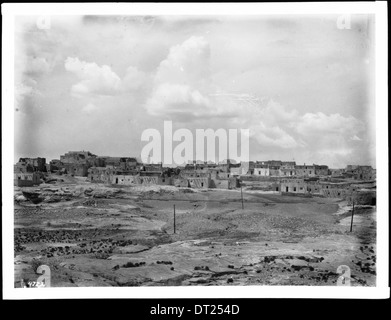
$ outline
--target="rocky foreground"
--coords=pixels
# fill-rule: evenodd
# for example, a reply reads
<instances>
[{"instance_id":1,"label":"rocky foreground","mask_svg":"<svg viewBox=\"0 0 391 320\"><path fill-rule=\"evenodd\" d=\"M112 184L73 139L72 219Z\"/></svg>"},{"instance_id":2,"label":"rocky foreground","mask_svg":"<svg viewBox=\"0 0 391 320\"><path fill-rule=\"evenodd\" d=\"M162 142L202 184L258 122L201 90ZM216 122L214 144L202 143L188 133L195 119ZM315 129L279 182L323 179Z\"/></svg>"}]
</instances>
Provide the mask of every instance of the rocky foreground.
<instances>
[{"instance_id":1,"label":"rocky foreground","mask_svg":"<svg viewBox=\"0 0 391 320\"><path fill-rule=\"evenodd\" d=\"M21 279L25 281L37 279L36 269L40 264L49 265L51 272L51 286L63 287L72 286L106 286L225 285L336 285L339 277L338 267L344 264L351 269L351 286L374 286L376 282L376 222L375 207L356 208L353 232L349 232L351 212L338 210L344 203L322 198L300 198L244 191L245 209L241 208L240 191L225 191L213 190L201 191L171 187L115 187L88 183L82 179L70 178L33 188L15 189L15 232L14 236L15 266L15 287L19 287ZM176 233L173 227L173 207L174 203L176 207Z\"/></svg>"}]
</instances>

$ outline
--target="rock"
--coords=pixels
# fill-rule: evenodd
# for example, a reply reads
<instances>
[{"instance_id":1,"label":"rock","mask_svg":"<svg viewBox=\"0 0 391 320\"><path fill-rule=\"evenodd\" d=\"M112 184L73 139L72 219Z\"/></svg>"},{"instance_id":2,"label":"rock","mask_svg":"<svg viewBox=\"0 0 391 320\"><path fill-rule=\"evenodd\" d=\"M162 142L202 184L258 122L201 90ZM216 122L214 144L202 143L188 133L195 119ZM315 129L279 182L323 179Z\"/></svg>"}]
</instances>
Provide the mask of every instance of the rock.
<instances>
[{"instance_id":1,"label":"rock","mask_svg":"<svg viewBox=\"0 0 391 320\"><path fill-rule=\"evenodd\" d=\"M60 196L53 195L55 196L49 196L44 199L44 202L49 203L53 203L60 202L62 199L62 197Z\"/></svg>"},{"instance_id":2,"label":"rock","mask_svg":"<svg viewBox=\"0 0 391 320\"><path fill-rule=\"evenodd\" d=\"M41 193L40 192L28 191L22 191L24 197L35 204L37 204L43 201L44 199L41 195Z\"/></svg>"},{"instance_id":3,"label":"rock","mask_svg":"<svg viewBox=\"0 0 391 320\"><path fill-rule=\"evenodd\" d=\"M267 263L272 262L277 258L274 256L265 256L263 260L263 262Z\"/></svg>"},{"instance_id":4,"label":"rock","mask_svg":"<svg viewBox=\"0 0 391 320\"><path fill-rule=\"evenodd\" d=\"M21 202L29 200L24 196L22 195L15 195L14 200L18 202Z\"/></svg>"}]
</instances>

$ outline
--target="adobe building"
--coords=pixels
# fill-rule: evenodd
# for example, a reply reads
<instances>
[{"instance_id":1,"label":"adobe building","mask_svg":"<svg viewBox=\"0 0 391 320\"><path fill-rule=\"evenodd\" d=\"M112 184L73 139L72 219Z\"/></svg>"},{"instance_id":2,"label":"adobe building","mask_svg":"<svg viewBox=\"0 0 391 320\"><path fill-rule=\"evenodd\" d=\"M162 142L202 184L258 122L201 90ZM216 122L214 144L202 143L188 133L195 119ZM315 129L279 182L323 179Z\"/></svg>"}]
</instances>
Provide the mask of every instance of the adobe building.
<instances>
[{"instance_id":1,"label":"adobe building","mask_svg":"<svg viewBox=\"0 0 391 320\"><path fill-rule=\"evenodd\" d=\"M329 175L331 175L333 177L341 177L342 179L344 172L345 174L345 169L329 169Z\"/></svg>"},{"instance_id":2,"label":"adobe building","mask_svg":"<svg viewBox=\"0 0 391 320\"><path fill-rule=\"evenodd\" d=\"M325 176L330 174L330 173L329 169L327 165L318 165L314 164L315 170L315 175L318 176Z\"/></svg>"},{"instance_id":3,"label":"adobe building","mask_svg":"<svg viewBox=\"0 0 391 320\"><path fill-rule=\"evenodd\" d=\"M280 160L270 160L266 161L266 163L267 164L271 167L276 167L280 168L281 167L283 162Z\"/></svg>"},{"instance_id":4,"label":"adobe building","mask_svg":"<svg viewBox=\"0 0 391 320\"><path fill-rule=\"evenodd\" d=\"M60 160L64 165L69 164L88 164L92 167L95 158L97 156L88 151L68 151L70 152L64 154L60 156Z\"/></svg>"},{"instance_id":5,"label":"adobe building","mask_svg":"<svg viewBox=\"0 0 391 320\"><path fill-rule=\"evenodd\" d=\"M110 183L112 180L113 175L115 172L115 170L111 168L105 167L90 167L88 170L87 180L91 182L106 183Z\"/></svg>"},{"instance_id":6,"label":"adobe building","mask_svg":"<svg viewBox=\"0 0 391 320\"><path fill-rule=\"evenodd\" d=\"M211 173L206 172L208 171L206 167L196 167L191 165L187 165L184 170L181 171L179 176L173 180L173 184L180 187L188 187L200 189L209 189L211 182Z\"/></svg>"},{"instance_id":7,"label":"adobe building","mask_svg":"<svg viewBox=\"0 0 391 320\"><path fill-rule=\"evenodd\" d=\"M135 183L135 176L131 175L112 175L111 178L111 180L109 181L111 184L124 185L134 185Z\"/></svg>"},{"instance_id":8,"label":"adobe building","mask_svg":"<svg viewBox=\"0 0 391 320\"><path fill-rule=\"evenodd\" d=\"M322 181L319 183L321 187L320 193L321 191L322 196L332 198L337 198L344 199L348 197L352 192L354 189L349 182L324 182Z\"/></svg>"},{"instance_id":9,"label":"adobe building","mask_svg":"<svg viewBox=\"0 0 391 320\"><path fill-rule=\"evenodd\" d=\"M270 174L268 175L275 177L280 176L280 166L270 166L269 164L269 172Z\"/></svg>"},{"instance_id":10,"label":"adobe building","mask_svg":"<svg viewBox=\"0 0 391 320\"><path fill-rule=\"evenodd\" d=\"M207 189L210 187L210 183L211 179L210 177L188 177L190 178L186 178L188 182L188 186L192 188L203 189Z\"/></svg>"},{"instance_id":11,"label":"adobe building","mask_svg":"<svg viewBox=\"0 0 391 320\"><path fill-rule=\"evenodd\" d=\"M242 175L242 167L232 167L234 168L230 168L230 174L233 176L238 176Z\"/></svg>"},{"instance_id":12,"label":"adobe building","mask_svg":"<svg viewBox=\"0 0 391 320\"><path fill-rule=\"evenodd\" d=\"M87 177L88 175L89 164L85 163L68 163L63 165L63 169L65 169L66 173L72 175L72 176L76 176Z\"/></svg>"},{"instance_id":13,"label":"adobe building","mask_svg":"<svg viewBox=\"0 0 391 320\"><path fill-rule=\"evenodd\" d=\"M38 157L39 158L20 158L18 162L14 165L14 172L26 172L24 173L33 172L46 172L47 168L46 167L46 158L42 158Z\"/></svg>"},{"instance_id":14,"label":"adobe building","mask_svg":"<svg viewBox=\"0 0 391 320\"><path fill-rule=\"evenodd\" d=\"M316 196L326 197L333 198L345 199L356 189L351 186L351 183L347 182L339 182L321 181L317 178L297 178L293 179L282 179L280 185L282 194L286 193L301 194L306 194Z\"/></svg>"},{"instance_id":15,"label":"adobe building","mask_svg":"<svg viewBox=\"0 0 391 320\"><path fill-rule=\"evenodd\" d=\"M264 164L255 164L253 174L256 176L270 176L270 173L269 166Z\"/></svg>"},{"instance_id":16,"label":"adobe building","mask_svg":"<svg viewBox=\"0 0 391 320\"><path fill-rule=\"evenodd\" d=\"M122 169L123 170L134 170L138 168L139 164L136 158L132 157L112 157L107 156L103 157L97 157L94 162L99 162L97 166L105 167L105 166L117 168L117 167Z\"/></svg>"},{"instance_id":17,"label":"adobe building","mask_svg":"<svg viewBox=\"0 0 391 320\"><path fill-rule=\"evenodd\" d=\"M97 157L90 159L89 158L89 163L90 163L92 167L105 167L106 165L106 158L108 157L104 157L98 156Z\"/></svg>"},{"instance_id":18,"label":"adobe building","mask_svg":"<svg viewBox=\"0 0 391 320\"><path fill-rule=\"evenodd\" d=\"M313 165L307 165L303 164L305 165L297 165L295 166L296 176L301 177L315 177L316 175L315 170L315 166Z\"/></svg>"},{"instance_id":19,"label":"adobe building","mask_svg":"<svg viewBox=\"0 0 391 320\"><path fill-rule=\"evenodd\" d=\"M280 169L280 171L279 175L284 177L289 176L295 176L296 174L295 168L296 164L295 161L283 161L281 164Z\"/></svg>"},{"instance_id":20,"label":"adobe building","mask_svg":"<svg viewBox=\"0 0 391 320\"><path fill-rule=\"evenodd\" d=\"M190 186L188 179L181 176L180 176L173 178L173 185L177 187L182 187L189 188Z\"/></svg>"},{"instance_id":21,"label":"adobe building","mask_svg":"<svg viewBox=\"0 0 391 320\"><path fill-rule=\"evenodd\" d=\"M246 167L248 163L248 169L246 174L249 175L253 175L254 173L255 163L254 161L250 161L246 164L245 165Z\"/></svg>"},{"instance_id":22,"label":"adobe building","mask_svg":"<svg viewBox=\"0 0 391 320\"><path fill-rule=\"evenodd\" d=\"M280 187L281 193L302 193L302 194L306 193L306 185L303 178L296 178L294 179L281 179L280 183Z\"/></svg>"},{"instance_id":23,"label":"adobe building","mask_svg":"<svg viewBox=\"0 0 391 320\"><path fill-rule=\"evenodd\" d=\"M240 167L232 167L230 170L231 174L235 176L248 175L253 173L254 167L254 163L252 162L241 162L240 165Z\"/></svg>"},{"instance_id":24,"label":"adobe building","mask_svg":"<svg viewBox=\"0 0 391 320\"><path fill-rule=\"evenodd\" d=\"M41 183L39 173L35 172L31 172L33 173L14 173L14 185L20 187L29 187L33 186L38 185Z\"/></svg>"},{"instance_id":25,"label":"adobe building","mask_svg":"<svg viewBox=\"0 0 391 320\"><path fill-rule=\"evenodd\" d=\"M60 156L60 160L62 168L65 169L65 172L74 176L79 176L86 177L88 174L88 169L95 164L96 155L95 155L88 151L72 151Z\"/></svg>"},{"instance_id":26,"label":"adobe building","mask_svg":"<svg viewBox=\"0 0 391 320\"><path fill-rule=\"evenodd\" d=\"M233 189L240 187L240 179L239 181L238 177L234 177L230 176L229 178L217 178L213 179L213 177L210 182L210 188L224 189L228 190Z\"/></svg>"},{"instance_id":27,"label":"adobe building","mask_svg":"<svg viewBox=\"0 0 391 320\"><path fill-rule=\"evenodd\" d=\"M63 167L63 166L60 160L58 159L54 159L49 162L50 163L46 166L47 168L47 172L56 172L60 171Z\"/></svg>"},{"instance_id":28,"label":"adobe building","mask_svg":"<svg viewBox=\"0 0 391 320\"><path fill-rule=\"evenodd\" d=\"M230 165L228 173L232 174L231 175L231 176L234 175L240 175L242 171L242 168L241 163L237 163L239 164L232 164Z\"/></svg>"},{"instance_id":29,"label":"adobe building","mask_svg":"<svg viewBox=\"0 0 391 320\"><path fill-rule=\"evenodd\" d=\"M376 175L372 174L376 172L374 172L372 167L370 166L364 166L358 165L356 166L352 165L348 165L346 168L346 173L351 175L352 178L356 180L374 180L376 179Z\"/></svg>"}]
</instances>

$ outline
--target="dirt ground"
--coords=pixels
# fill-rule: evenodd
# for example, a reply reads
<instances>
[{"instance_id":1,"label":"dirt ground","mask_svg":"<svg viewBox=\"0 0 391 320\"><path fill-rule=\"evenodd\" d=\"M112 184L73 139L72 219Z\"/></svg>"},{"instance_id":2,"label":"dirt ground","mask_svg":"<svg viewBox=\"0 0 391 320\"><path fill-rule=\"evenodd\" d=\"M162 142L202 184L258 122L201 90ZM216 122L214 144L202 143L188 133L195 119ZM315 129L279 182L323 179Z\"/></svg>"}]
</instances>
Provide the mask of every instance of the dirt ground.
<instances>
[{"instance_id":1,"label":"dirt ground","mask_svg":"<svg viewBox=\"0 0 391 320\"><path fill-rule=\"evenodd\" d=\"M344 264L350 268L350 286L376 286L376 207L356 207L352 232L350 232L351 209L341 200L316 197L310 198L281 195L269 192L243 190L243 210L240 190L197 190L167 186L135 187L123 187L88 183L85 179L61 176L62 181L31 188L15 188L14 240L15 262L15 287L20 287L22 278L25 283L37 280L36 268L40 265L50 266L51 287L121 286L240 285L284 285L335 286L340 275L336 270ZM175 208L175 234L174 229L174 204Z\"/></svg>"}]
</instances>

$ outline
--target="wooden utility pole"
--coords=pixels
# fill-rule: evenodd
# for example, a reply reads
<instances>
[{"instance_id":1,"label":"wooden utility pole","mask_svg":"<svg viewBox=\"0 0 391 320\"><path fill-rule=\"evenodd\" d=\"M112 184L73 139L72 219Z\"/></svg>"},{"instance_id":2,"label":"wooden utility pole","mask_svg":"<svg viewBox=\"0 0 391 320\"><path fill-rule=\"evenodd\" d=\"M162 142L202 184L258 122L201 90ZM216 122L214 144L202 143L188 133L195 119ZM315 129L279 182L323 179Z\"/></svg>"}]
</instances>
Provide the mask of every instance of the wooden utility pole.
<instances>
[{"instance_id":1,"label":"wooden utility pole","mask_svg":"<svg viewBox=\"0 0 391 320\"><path fill-rule=\"evenodd\" d=\"M175 208L175 204L173 205L174 213L174 235L176 232L176 219Z\"/></svg>"},{"instance_id":2,"label":"wooden utility pole","mask_svg":"<svg viewBox=\"0 0 391 320\"><path fill-rule=\"evenodd\" d=\"M242 209L244 209L243 194L242 188L242 184L240 184L241 188L241 195Z\"/></svg>"},{"instance_id":3,"label":"wooden utility pole","mask_svg":"<svg viewBox=\"0 0 391 320\"><path fill-rule=\"evenodd\" d=\"M353 204L352 212L351 221L350 232L352 232L353 223L354 209L354 199L352 195L352 206Z\"/></svg>"}]
</instances>

